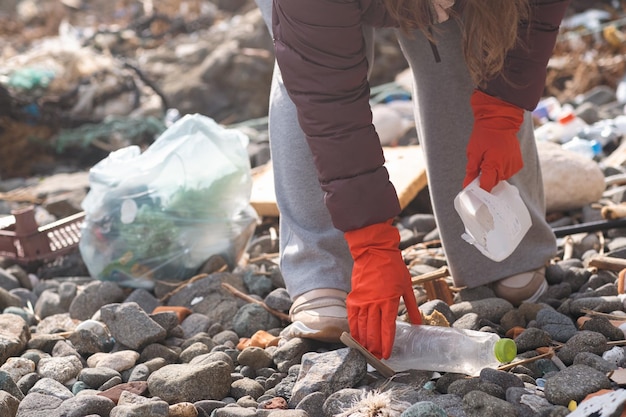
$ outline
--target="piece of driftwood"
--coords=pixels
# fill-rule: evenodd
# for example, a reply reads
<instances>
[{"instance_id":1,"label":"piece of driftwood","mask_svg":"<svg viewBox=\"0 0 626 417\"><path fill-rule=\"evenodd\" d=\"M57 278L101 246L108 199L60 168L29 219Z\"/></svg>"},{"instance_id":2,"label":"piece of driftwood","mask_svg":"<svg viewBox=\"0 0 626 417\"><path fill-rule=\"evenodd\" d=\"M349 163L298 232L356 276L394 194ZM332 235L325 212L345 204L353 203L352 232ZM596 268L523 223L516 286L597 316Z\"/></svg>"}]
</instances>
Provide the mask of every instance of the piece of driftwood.
<instances>
[{"instance_id":1,"label":"piece of driftwood","mask_svg":"<svg viewBox=\"0 0 626 417\"><path fill-rule=\"evenodd\" d=\"M616 272L620 272L622 269L626 268L626 259L612 257L606 256L599 256L594 258L589 261L589 266Z\"/></svg>"},{"instance_id":2,"label":"piece of driftwood","mask_svg":"<svg viewBox=\"0 0 626 417\"><path fill-rule=\"evenodd\" d=\"M601 215L604 219L611 220L626 218L626 204L611 204L605 206L601 208Z\"/></svg>"}]
</instances>

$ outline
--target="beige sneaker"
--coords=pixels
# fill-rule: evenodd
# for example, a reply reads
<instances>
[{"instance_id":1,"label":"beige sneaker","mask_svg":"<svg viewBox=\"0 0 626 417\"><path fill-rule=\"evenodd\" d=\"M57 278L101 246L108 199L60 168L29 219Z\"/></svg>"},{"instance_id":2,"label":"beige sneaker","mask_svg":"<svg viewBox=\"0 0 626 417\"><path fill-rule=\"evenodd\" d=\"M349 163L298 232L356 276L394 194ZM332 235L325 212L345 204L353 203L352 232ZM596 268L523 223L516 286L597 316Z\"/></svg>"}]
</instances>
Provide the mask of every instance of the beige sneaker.
<instances>
[{"instance_id":1,"label":"beige sneaker","mask_svg":"<svg viewBox=\"0 0 626 417\"><path fill-rule=\"evenodd\" d=\"M291 306L289 314L292 324L283 330L281 335L289 337L295 337L308 338L332 343L339 342L341 334L349 331L346 306L346 299L347 293L341 290L324 288L310 291L296 298Z\"/></svg>"},{"instance_id":2,"label":"beige sneaker","mask_svg":"<svg viewBox=\"0 0 626 417\"><path fill-rule=\"evenodd\" d=\"M498 281L493 284L494 293L499 297L511 302L514 306L518 306L524 302L535 302L546 292L548 285L545 276L545 268L543 267L536 270L530 271L512 276Z\"/></svg>"}]
</instances>

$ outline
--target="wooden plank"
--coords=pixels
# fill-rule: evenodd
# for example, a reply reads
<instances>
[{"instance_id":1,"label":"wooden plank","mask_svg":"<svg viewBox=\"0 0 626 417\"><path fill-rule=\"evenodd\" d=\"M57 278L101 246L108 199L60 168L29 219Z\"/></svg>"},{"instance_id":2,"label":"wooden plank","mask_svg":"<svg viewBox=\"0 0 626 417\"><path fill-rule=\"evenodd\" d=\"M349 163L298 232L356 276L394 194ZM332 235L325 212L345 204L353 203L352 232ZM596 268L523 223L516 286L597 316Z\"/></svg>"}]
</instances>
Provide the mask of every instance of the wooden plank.
<instances>
[{"instance_id":1,"label":"wooden plank","mask_svg":"<svg viewBox=\"0 0 626 417\"><path fill-rule=\"evenodd\" d=\"M427 184L427 178L421 146L384 147L385 165L389 172L390 179L396 188L401 208L405 208ZM271 162L256 168L252 171L253 183L251 198L251 204L260 216L279 217L279 212L276 202L273 181L273 172Z\"/></svg>"},{"instance_id":2,"label":"wooden plank","mask_svg":"<svg viewBox=\"0 0 626 417\"><path fill-rule=\"evenodd\" d=\"M626 162L626 142L622 142L615 150L602 161L605 166L620 167Z\"/></svg>"},{"instance_id":3,"label":"wooden plank","mask_svg":"<svg viewBox=\"0 0 626 417\"><path fill-rule=\"evenodd\" d=\"M276 204L273 180L273 171L271 161L263 165L255 168L254 168L252 172L253 183L251 195L251 204L260 216L273 217L279 217L279 211Z\"/></svg>"}]
</instances>

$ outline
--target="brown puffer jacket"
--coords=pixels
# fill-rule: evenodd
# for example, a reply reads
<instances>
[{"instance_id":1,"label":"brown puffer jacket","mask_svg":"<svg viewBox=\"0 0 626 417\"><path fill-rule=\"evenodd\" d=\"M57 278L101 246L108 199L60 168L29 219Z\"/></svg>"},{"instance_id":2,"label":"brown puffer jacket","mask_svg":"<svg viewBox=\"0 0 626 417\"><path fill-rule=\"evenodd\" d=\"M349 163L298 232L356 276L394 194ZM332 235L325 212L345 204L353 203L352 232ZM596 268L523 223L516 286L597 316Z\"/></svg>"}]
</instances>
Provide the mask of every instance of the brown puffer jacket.
<instances>
[{"instance_id":1,"label":"brown puffer jacket","mask_svg":"<svg viewBox=\"0 0 626 417\"><path fill-rule=\"evenodd\" d=\"M333 223L339 230L346 231L385 221L399 214L400 208L395 189L389 180L379 139L374 127L369 102L370 92L367 76L368 68L361 25L377 27L396 26L386 10L382 0L273 0L273 26L275 53L287 90L297 109L299 121L314 157L319 179ZM531 25L521 29L525 46L509 52L503 75L489 83L485 91L504 100L529 110L534 109L544 90L547 63L552 53L559 27L570 0L531 0ZM517 90L514 86L525 86Z\"/></svg>"}]
</instances>

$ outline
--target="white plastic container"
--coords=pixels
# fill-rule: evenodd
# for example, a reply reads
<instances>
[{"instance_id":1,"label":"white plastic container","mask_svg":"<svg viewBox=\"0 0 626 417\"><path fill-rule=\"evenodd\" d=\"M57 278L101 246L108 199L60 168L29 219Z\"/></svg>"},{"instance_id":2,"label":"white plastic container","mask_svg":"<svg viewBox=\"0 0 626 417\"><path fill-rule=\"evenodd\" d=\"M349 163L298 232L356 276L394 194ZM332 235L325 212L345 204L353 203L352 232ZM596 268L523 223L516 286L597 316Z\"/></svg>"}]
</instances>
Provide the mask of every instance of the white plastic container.
<instances>
[{"instance_id":1,"label":"white plastic container","mask_svg":"<svg viewBox=\"0 0 626 417\"><path fill-rule=\"evenodd\" d=\"M534 131L535 139L539 141L548 141L562 144L569 141L586 127L589 125L586 122L580 118L576 116L572 112L568 111L558 117L557 121L549 121L538 127Z\"/></svg>"},{"instance_id":2,"label":"white plastic container","mask_svg":"<svg viewBox=\"0 0 626 417\"><path fill-rule=\"evenodd\" d=\"M540 100L536 107L532 113L534 117L540 120L545 123L550 120L556 120L559 114L562 110L561 104L556 97L551 96Z\"/></svg>"},{"instance_id":3,"label":"white plastic container","mask_svg":"<svg viewBox=\"0 0 626 417\"><path fill-rule=\"evenodd\" d=\"M460 373L473 376L477 376L484 367L496 368L503 363L511 362L517 354L517 349L514 341L506 338L501 338L496 334L487 332L426 325L413 325L403 322L397 322L394 344L390 358L381 361L397 372L405 371L411 369L444 372Z\"/></svg>"},{"instance_id":4,"label":"white plastic container","mask_svg":"<svg viewBox=\"0 0 626 417\"><path fill-rule=\"evenodd\" d=\"M507 258L516 248L531 226L531 219L527 208L520 196L517 188L506 181L499 182L490 193L480 188L478 177L466 187L455 197L454 204L455 208L462 220L465 228L462 238L477 248L481 253L494 261L499 262Z\"/></svg>"}]
</instances>

